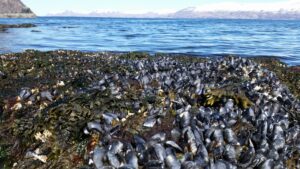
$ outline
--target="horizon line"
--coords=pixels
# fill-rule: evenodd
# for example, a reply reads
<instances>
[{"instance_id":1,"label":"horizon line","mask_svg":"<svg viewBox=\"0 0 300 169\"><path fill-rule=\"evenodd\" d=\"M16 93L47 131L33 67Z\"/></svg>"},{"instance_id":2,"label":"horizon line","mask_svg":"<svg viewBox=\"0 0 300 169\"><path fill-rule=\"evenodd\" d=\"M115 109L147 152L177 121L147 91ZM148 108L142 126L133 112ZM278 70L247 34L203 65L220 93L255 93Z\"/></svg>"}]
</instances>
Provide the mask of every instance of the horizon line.
<instances>
[{"instance_id":1,"label":"horizon line","mask_svg":"<svg viewBox=\"0 0 300 169\"><path fill-rule=\"evenodd\" d=\"M269 21L267 20L274 21L296 21L300 20L300 18L261 18L221 18L215 17L217 18L211 17L172 17L126 17L100 16L62 16L56 15L58 16L35 16L38 18L94 18L113 19L168 19L172 20L181 19L200 20L264 20Z\"/></svg>"}]
</instances>

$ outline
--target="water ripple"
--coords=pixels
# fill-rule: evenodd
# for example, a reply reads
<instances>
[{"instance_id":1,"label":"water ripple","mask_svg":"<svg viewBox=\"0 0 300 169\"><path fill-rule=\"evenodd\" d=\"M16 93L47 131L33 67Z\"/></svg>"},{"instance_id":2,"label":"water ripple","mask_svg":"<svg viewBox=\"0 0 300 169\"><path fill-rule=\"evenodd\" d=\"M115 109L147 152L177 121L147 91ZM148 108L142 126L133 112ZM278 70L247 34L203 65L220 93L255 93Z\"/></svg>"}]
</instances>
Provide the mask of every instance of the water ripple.
<instances>
[{"instance_id":1,"label":"water ripple","mask_svg":"<svg viewBox=\"0 0 300 169\"><path fill-rule=\"evenodd\" d=\"M17 52L29 49L47 50L64 49L91 51L114 51L118 52L133 51L144 51L157 52L180 53L199 55L212 56L216 54L237 54L245 56L278 56L284 61L290 64L300 64L300 21L295 21L239 20L185 19L120 19L98 18L69 18L42 17L34 19L0 19L0 23L10 24L27 23L32 23L39 26L35 28L21 29L11 29L4 33L0 33L0 53Z\"/></svg>"}]
</instances>

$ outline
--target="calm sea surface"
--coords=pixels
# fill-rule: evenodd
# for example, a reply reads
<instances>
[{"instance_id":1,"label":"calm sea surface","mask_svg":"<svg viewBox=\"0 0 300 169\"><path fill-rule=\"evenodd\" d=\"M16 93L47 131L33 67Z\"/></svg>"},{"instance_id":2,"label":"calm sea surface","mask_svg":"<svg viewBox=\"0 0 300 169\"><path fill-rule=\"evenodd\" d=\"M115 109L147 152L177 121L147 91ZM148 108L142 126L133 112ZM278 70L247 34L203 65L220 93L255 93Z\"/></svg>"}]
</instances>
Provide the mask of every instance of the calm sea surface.
<instances>
[{"instance_id":1,"label":"calm sea surface","mask_svg":"<svg viewBox=\"0 0 300 169\"><path fill-rule=\"evenodd\" d=\"M262 55L273 56L278 56L284 61L291 65L300 65L300 21L245 20L222 20L200 19L122 19L100 18L69 18L47 17L42 17L33 19L0 19L0 24L34 23L38 26L34 28L10 29L5 32L0 32L0 53L19 52L28 49L48 50L63 49L90 51L116 51L120 52L131 51L163 52L168 53L181 53L206 56L222 54L236 54L244 56L258 56Z\"/></svg>"}]
</instances>

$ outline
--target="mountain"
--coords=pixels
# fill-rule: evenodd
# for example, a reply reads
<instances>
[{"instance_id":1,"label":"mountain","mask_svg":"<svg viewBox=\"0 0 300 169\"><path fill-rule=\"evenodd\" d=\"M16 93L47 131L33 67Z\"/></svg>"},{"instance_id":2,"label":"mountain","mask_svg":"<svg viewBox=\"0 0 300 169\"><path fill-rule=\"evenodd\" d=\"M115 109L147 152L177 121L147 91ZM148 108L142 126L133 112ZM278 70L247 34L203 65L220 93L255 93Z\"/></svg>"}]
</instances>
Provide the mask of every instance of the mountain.
<instances>
[{"instance_id":1,"label":"mountain","mask_svg":"<svg viewBox=\"0 0 300 169\"><path fill-rule=\"evenodd\" d=\"M30 8L26 7L20 0L0 0L0 18L29 18L37 16L32 12Z\"/></svg>"},{"instance_id":2,"label":"mountain","mask_svg":"<svg viewBox=\"0 0 300 169\"><path fill-rule=\"evenodd\" d=\"M117 18L164 18L168 16L152 12L143 13L139 14L135 14L125 13L114 11L105 11L107 12L99 11L95 11L88 13L82 13L70 11L66 11L59 13L49 14L46 16L50 16L67 17L74 17L72 16L81 17L100 17Z\"/></svg>"},{"instance_id":3,"label":"mountain","mask_svg":"<svg viewBox=\"0 0 300 169\"><path fill-rule=\"evenodd\" d=\"M231 10L225 11L227 10L222 10L210 11L200 10L196 7L189 7L172 13L162 14L150 12L146 13L137 14L121 13L123 12L105 11L107 12L96 11L88 13L78 13L70 11L66 11L61 13L49 14L48 16L69 16L92 17L102 17L125 18L191 18L224 19L273 19L296 20L300 20L300 10L292 10L294 9L288 10L266 11L262 10L258 11L236 10L235 11Z\"/></svg>"},{"instance_id":4,"label":"mountain","mask_svg":"<svg viewBox=\"0 0 300 169\"><path fill-rule=\"evenodd\" d=\"M172 14L167 15L171 18L202 18L229 19L291 19L296 20L300 19L300 10L283 10L283 9L276 11L266 11L262 10L258 11L236 10L232 10L228 11L224 10L210 11L199 10L195 7L189 7L191 8L186 8L178 11Z\"/></svg>"}]
</instances>

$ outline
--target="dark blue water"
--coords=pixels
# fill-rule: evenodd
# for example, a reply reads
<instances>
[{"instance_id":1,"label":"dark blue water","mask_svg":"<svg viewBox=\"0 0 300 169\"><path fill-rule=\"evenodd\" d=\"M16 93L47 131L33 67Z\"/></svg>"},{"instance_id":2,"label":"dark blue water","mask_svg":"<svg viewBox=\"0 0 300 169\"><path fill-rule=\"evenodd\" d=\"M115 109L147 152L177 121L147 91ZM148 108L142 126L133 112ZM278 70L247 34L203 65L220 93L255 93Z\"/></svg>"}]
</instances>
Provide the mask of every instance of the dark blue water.
<instances>
[{"instance_id":1,"label":"dark blue water","mask_svg":"<svg viewBox=\"0 0 300 169\"><path fill-rule=\"evenodd\" d=\"M122 19L100 18L72 18L43 17L34 19L0 19L0 23L14 24L19 23L33 23L39 26L35 28L15 29L10 29L6 32L0 32L0 52L2 53L22 51L26 49L51 50L60 49L65 49L91 51L144 51L153 52L182 53L199 55L230 54L236 54L248 56L266 55L271 56L277 56L291 65L300 64L300 21L284 21L262 20L227 20L183 19Z\"/></svg>"}]
</instances>

